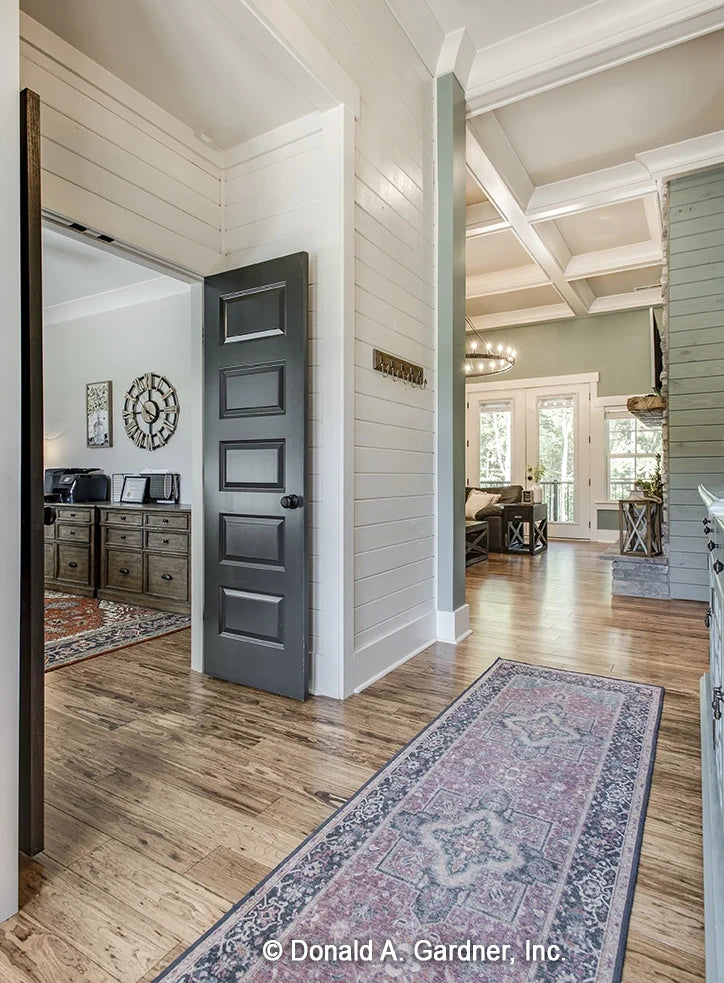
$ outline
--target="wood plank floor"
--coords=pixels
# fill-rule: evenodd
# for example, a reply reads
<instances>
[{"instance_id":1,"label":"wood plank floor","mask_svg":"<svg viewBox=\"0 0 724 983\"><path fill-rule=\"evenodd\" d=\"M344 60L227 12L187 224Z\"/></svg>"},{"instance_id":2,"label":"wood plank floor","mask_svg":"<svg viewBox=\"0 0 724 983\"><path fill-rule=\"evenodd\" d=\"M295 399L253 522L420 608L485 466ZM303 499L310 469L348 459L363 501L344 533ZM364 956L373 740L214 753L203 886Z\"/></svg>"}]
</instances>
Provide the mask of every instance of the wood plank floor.
<instances>
[{"instance_id":1,"label":"wood plank floor","mask_svg":"<svg viewBox=\"0 0 724 983\"><path fill-rule=\"evenodd\" d=\"M467 573L474 636L458 647L435 645L347 703L315 698L302 705L198 676L189 671L189 632L180 633L50 673L47 677L47 846L43 855L22 863L21 913L0 926L0 982L11 983L133 983L150 980L248 890L498 657L661 684L666 694L623 983L692 983L704 980L698 700L698 680L706 668L707 637L701 604L610 598L610 567L595 544L558 543L540 557L493 556Z\"/></svg>"}]
</instances>

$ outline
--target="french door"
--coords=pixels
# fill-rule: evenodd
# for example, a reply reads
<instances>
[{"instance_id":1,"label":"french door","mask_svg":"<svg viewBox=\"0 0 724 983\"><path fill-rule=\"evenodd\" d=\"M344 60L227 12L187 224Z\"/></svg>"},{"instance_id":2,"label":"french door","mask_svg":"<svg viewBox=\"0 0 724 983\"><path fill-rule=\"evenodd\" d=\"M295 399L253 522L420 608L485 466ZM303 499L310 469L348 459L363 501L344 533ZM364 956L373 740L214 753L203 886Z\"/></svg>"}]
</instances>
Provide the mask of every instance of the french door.
<instances>
[{"instance_id":1,"label":"french door","mask_svg":"<svg viewBox=\"0 0 724 983\"><path fill-rule=\"evenodd\" d=\"M549 535L555 538L590 538L590 384L583 384L506 388L495 382L468 392L467 484L481 487L492 487L513 483L530 489L531 484L526 477L528 467L538 463L546 469L542 481L543 499L548 505Z\"/></svg>"}]
</instances>

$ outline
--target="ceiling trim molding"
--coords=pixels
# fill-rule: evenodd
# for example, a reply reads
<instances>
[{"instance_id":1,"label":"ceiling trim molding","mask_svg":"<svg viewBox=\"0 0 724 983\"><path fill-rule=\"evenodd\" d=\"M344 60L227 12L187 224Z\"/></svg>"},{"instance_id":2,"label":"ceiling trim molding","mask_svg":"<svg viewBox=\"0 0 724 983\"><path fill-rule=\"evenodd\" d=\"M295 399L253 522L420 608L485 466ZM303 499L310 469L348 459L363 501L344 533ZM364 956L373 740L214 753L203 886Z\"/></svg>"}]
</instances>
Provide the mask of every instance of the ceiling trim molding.
<instances>
[{"instance_id":1,"label":"ceiling trim molding","mask_svg":"<svg viewBox=\"0 0 724 983\"><path fill-rule=\"evenodd\" d=\"M570 256L562 263L536 228L530 224L523 209L510 188L506 178L497 169L479 142L476 135L468 124L466 143L466 158L469 169L501 216L510 222L512 229L533 260L541 267L563 299L571 308L575 314L582 315L587 312L593 296L586 284L572 285L565 279L564 269Z\"/></svg>"},{"instance_id":2,"label":"ceiling trim molding","mask_svg":"<svg viewBox=\"0 0 724 983\"><path fill-rule=\"evenodd\" d=\"M650 174L655 181L659 183L692 171L701 170L721 164L724 160L724 130L720 130L684 141L637 154L636 159Z\"/></svg>"},{"instance_id":3,"label":"ceiling trim molding","mask_svg":"<svg viewBox=\"0 0 724 983\"><path fill-rule=\"evenodd\" d=\"M576 214L604 206L630 201L657 192L657 183L642 162L633 161L537 187L531 195L526 212L528 219L532 222L550 221L568 215Z\"/></svg>"},{"instance_id":4,"label":"ceiling trim molding","mask_svg":"<svg viewBox=\"0 0 724 983\"><path fill-rule=\"evenodd\" d=\"M642 242L573 256L566 267L565 274L568 279L582 279L611 274L633 269L638 269L661 264L663 260L661 243Z\"/></svg>"},{"instance_id":5,"label":"ceiling trim molding","mask_svg":"<svg viewBox=\"0 0 724 983\"><path fill-rule=\"evenodd\" d=\"M510 228L510 223L501 217L493 205L489 202L482 202L466 206L466 236L469 238L506 230Z\"/></svg>"},{"instance_id":6,"label":"ceiling trim molding","mask_svg":"<svg viewBox=\"0 0 724 983\"><path fill-rule=\"evenodd\" d=\"M715 0L641 0L634 4L627 0L610 0L606 4L596 3L511 38L478 50L471 72L467 95L469 114L474 116L642 57L724 27L724 7Z\"/></svg>"},{"instance_id":7,"label":"ceiling trim molding","mask_svg":"<svg viewBox=\"0 0 724 983\"><path fill-rule=\"evenodd\" d=\"M663 220L660 202L658 194L653 194L644 197L643 201L648 229L652 242L661 250L663 250Z\"/></svg>"},{"instance_id":8,"label":"ceiling trim molding","mask_svg":"<svg viewBox=\"0 0 724 983\"><path fill-rule=\"evenodd\" d=\"M567 303L549 305L474 317L470 318L476 330L483 331L506 327L513 327L525 324L531 324L572 318L576 316Z\"/></svg>"},{"instance_id":9,"label":"ceiling trim molding","mask_svg":"<svg viewBox=\"0 0 724 983\"><path fill-rule=\"evenodd\" d=\"M536 263L523 266L470 276L466 280L466 299L481 297L550 285L549 279Z\"/></svg>"},{"instance_id":10,"label":"ceiling trim molding","mask_svg":"<svg viewBox=\"0 0 724 983\"><path fill-rule=\"evenodd\" d=\"M661 288L658 287L597 298L591 306L590 312L592 315L640 308L660 306L663 302L663 296Z\"/></svg>"},{"instance_id":11,"label":"ceiling trim molding","mask_svg":"<svg viewBox=\"0 0 724 983\"><path fill-rule=\"evenodd\" d=\"M189 292L191 285L165 276L160 276L152 279L101 293L46 307L43 310L43 324L47 326L106 313L115 310L146 303Z\"/></svg>"},{"instance_id":12,"label":"ceiling trim molding","mask_svg":"<svg viewBox=\"0 0 724 983\"><path fill-rule=\"evenodd\" d=\"M461 28L445 36L442 44L436 69L436 76L441 76L451 73L455 75L463 88L467 87L469 77L476 54L476 50L465 28Z\"/></svg>"}]
</instances>

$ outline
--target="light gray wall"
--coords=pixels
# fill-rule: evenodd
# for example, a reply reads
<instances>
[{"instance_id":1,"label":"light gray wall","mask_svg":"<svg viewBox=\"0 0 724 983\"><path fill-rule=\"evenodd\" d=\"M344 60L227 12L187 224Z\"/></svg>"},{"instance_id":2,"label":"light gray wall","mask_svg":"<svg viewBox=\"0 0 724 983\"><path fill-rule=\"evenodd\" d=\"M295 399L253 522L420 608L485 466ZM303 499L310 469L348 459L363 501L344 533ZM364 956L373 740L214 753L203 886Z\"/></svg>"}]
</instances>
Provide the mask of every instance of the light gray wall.
<instances>
[{"instance_id":1,"label":"light gray wall","mask_svg":"<svg viewBox=\"0 0 724 983\"><path fill-rule=\"evenodd\" d=\"M0 411L3 423L0 429L0 502L4 516L3 547L0 557L0 620L2 627L0 643L0 922L17 911L18 735L19 570L19 531L20 521L19 486L20 426L18 407L20 395L19 260L19 128L18 0L0 0L0 295L2 299L2 324L0 328Z\"/></svg>"},{"instance_id":2,"label":"light gray wall","mask_svg":"<svg viewBox=\"0 0 724 983\"><path fill-rule=\"evenodd\" d=\"M465 387L464 374L465 318L465 99L462 87L453 73L437 79L438 216L438 321L437 390L437 610L443 612L454 612L465 604L464 522L465 518Z\"/></svg>"},{"instance_id":3,"label":"light gray wall","mask_svg":"<svg viewBox=\"0 0 724 983\"><path fill-rule=\"evenodd\" d=\"M106 473L139 471L144 468L163 468L181 473L181 498L188 504L191 494L191 416L200 409L192 404L191 371L191 315L190 292L104 313L46 326L44 336L45 432L46 467L101 467ZM125 433L122 414L124 395L134 378L147 371L162 373L177 388L181 409L178 428L165 447L152 452L137 448ZM113 447L95 449L86 447L85 384L109 379L113 382Z\"/></svg>"},{"instance_id":4,"label":"light gray wall","mask_svg":"<svg viewBox=\"0 0 724 983\"><path fill-rule=\"evenodd\" d=\"M703 482L712 492L724 495L724 169L719 168L670 182L669 393L670 559L671 597L704 600L708 598L707 552L701 524L702 506L696 487Z\"/></svg>"},{"instance_id":5,"label":"light gray wall","mask_svg":"<svg viewBox=\"0 0 724 983\"><path fill-rule=\"evenodd\" d=\"M651 391L651 366L649 310L637 310L542 323L481 333L485 341L502 342L515 348L517 357L515 366L504 375L491 377L495 381L600 372L598 395L621 395L644 394Z\"/></svg>"}]
</instances>

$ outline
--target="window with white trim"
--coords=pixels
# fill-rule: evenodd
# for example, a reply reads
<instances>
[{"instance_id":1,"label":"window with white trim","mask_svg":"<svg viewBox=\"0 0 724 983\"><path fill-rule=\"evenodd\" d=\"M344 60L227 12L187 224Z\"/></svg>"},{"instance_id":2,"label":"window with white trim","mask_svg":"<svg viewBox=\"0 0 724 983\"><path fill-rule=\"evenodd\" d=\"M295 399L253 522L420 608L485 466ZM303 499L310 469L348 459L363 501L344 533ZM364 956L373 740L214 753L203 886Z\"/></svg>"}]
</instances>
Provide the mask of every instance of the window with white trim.
<instances>
[{"instance_id":1,"label":"window with white trim","mask_svg":"<svg viewBox=\"0 0 724 983\"><path fill-rule=\"evenodd\" d=\"M512 424L512 403L506 400L491 402L480 402L479 407L480 416L479 471L480 487L495 487L510 484L511 480Z\"/></svg>"},{"instance_id":2,"label":"window with white trim","mask_svg":"<svg viewBox=\"0 0 724 983\"><path fill-rule=\"evenodd\" d=\"M662 427L660 423L648 425L623 409L606 409L605 414L605 435L607 490L608 499L612 501L628 497L638 479L650 478L656 468L656 455L662 453Z\"/></svg>"}]
</instances>

